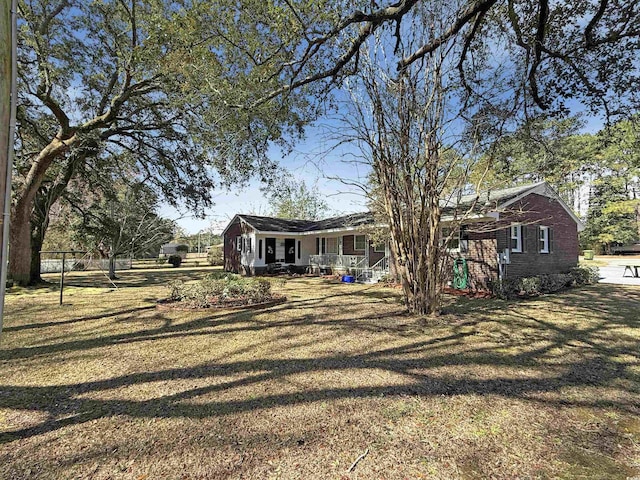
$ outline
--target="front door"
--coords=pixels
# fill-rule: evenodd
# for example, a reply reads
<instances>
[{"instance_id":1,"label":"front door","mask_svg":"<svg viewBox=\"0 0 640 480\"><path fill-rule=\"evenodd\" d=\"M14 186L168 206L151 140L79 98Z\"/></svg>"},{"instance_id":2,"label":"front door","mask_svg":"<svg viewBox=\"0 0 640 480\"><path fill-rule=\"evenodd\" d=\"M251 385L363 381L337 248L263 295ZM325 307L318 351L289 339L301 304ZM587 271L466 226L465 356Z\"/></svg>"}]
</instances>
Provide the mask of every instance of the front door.
<instances>
[{"instance_id":1,"label":"front door","mask_svg":"<svg viewBox=\"0 0 640 480\"><path fill-rule=\"evenodd\" d=\"M265 260L266 264L276 263L276 238L265 238L265 244L266 249L265 252Z\"/></svg>"},{"instance_id":2,"label":"front door","mask_svg":"<svg viewBox=\"0 0 640 480\"><path fill-rule=\"evenodd\" d=\"M285 239L285 263L291 264L295 264L295 239Z\"/></svg>"}]
</instances>

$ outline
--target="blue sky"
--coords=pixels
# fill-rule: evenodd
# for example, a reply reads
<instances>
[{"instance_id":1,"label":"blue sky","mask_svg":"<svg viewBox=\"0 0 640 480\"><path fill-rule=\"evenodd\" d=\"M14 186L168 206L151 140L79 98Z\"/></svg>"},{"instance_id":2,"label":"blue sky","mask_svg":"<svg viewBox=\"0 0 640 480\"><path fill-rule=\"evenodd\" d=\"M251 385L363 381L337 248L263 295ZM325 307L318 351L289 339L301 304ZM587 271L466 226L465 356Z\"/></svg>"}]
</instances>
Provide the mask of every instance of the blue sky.
<instances>
[{"instance_id":1,"label":"blue sky","mask_svg":"<svg viewBox=\"0 0 640 480\"><path fill-rule=\"evenodd\" d=\"M366 210L366 199L357 188L345 184L337 179L364 181L369 171L364 165L355 165L349 153L354 151L351 145L333 149L329 131L336 128L330 123L320 123L309 128L306 133L306 138L298 143L290 154L283 157L281 151L277 148L270 149L269 154L272 159L288 170L295 179L304 180L308 186L316 185L325 196L331 216L357 212ZM163 205L160 211L160 215L174 220L191 235L212 225L221 231L236 213L245 213L268 214L269 206L267 199L260 189L261 185L260 181L252 181L247 187L236 187L230 191L222 190L215 192L213 196L214 204L209 210L205 219L195 218L192 212L185 209L176 209L168 205Z\"/></svg>"},{"instance_id":2,"label":"blue sky","mask_svg":"<svg viewBox=\"0 0 640 480\"><path fill-rule=\"evenodd\" d=\"M326 118L307 128L305 139L298 142L292 152L284 157L279 148L271 148L268 155L285 169L296 179L306 182L307 186L316 185L324 195L329 208L328 217L367 210L366 199L358 188L345 184L344 180L364 183L369 172L369 167L353 161L358 151L353 143L335 147L339 137L345 133L345 124L341 122L340 115L346 112L339 113L331 118ZM262 215L269 215L269 202L261 190L261 182L252 180L247 186L217 191L213 195L214 204L207 212L207 217L203 219L195 218L192 212L185 209L176 209L164 204L159 214L174 220L191 235L211 227L220 232L237 213L250 213ZM569 100L567 106L573 115L581 114L584 122L583 133L595 133L603 128L604 123L602 119L586 114L583 104L576 100ZM342 92L342 101L348 101Z\"/></svg>"},{"instance_id":3,"label":"blue sky","mask_svg":"<svg viewBox=\"0 0 640 480\"><path fill-rule=\"evenodd\" d=\"M366 199L357 188L346 184L336 179L364 181L368 173L366 166L354 164L351 153L355 152L355 147L350 145L332 149L331 132L340 126L332 120L313 126L308 129L304 140L299 142L291 153L284 157L278 148L272 148L269 153L272 159L277 160L280 165L288 170L295 179L303 180L310 186L316 184L328 203L330 216L352 213L366 210ZM212 226L216 230L221 231L236 213L250 213L267 215L269 211L269 203L260 188L262 183L254 180L244 187L236 187L229 191L221 190L213 193L214 205L208 210L206 219L195 218L192 212L185 209L176 209L168 205L163 205L160 211L160 215L174 220L191 235ZM594 133L603 128L603 120L593 117L583 117L586 123L582 131L586 133ZM581 105L572 101L575 114L581 110Z\"/></svg>"}]
</instances>

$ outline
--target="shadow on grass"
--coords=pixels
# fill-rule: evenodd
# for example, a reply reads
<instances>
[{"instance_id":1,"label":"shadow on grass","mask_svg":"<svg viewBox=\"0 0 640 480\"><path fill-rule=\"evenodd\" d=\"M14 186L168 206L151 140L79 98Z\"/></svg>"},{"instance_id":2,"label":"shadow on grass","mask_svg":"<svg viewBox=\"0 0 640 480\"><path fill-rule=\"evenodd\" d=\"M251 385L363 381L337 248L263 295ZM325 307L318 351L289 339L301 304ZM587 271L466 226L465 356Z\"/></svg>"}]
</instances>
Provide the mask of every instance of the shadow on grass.
<instances>
[{"instance_id":1,"label":"shadow on grass","mask_svg":"<svg viewBox=\"0 0 640 480\"><path fill-rule=\"evenodd\" d=\"M3 328L3 332L12 332L26 330L54 327L64 325L69 325L94 320L99 320L115 316L136 313L147 310L155 309L155 305L147 305L143 306L125 309L113 310L109 310L97 315L92 315L66 320L60 320L27 324L5 327ZM48 307L46 305L43 309Z\"/></svg>"},{"instance_id":2,"label":"shadow on grass","mask_svg":"<svg viewBox=\"0 0 640 480\"><path fill-rule=\"evenodd\" d=\"M164 286L175 280L181 280L186 282L200 279L208 273L219 270L211 268L197 268L178 268L150 270L138 269L117 271L117 279L113 281L118 288L126 288L160 286ZM113 288L113 284L109 280L103 272L73 272L64 278L66 286Z\"/></svg>"},{"instance_id":3,"label":"shadow on grass","mask_svg":"<svg viewBox=\"0 0 640 480\"><path fill-rule=\"evenodd\" d=\"M493 395L560 406L612 408L634 414L639 414L640 377L633 370L640 362L636 337L611 334L612 327L638 328L640 300L635 291L612 287L598 286L549 297L542 304L547 310L523 309L517 302L475 301L462 300L450 308L457 322L431 329L432 336L419 335L404 345L345 354L330 353L298 358L260 358L227 362L228 357L187 368L172 368L124 375L104 380L53 386L24 386L4 385L0 386L0 408L23 409L45 413L48 419L35 426L0 434L0 442L5 443L97 419L121 415L145 418L186 417L196 419L337 399L411 395L420 396ZM388 330L387 334L404 334L404 325L385 326L385 318L399 316L400 308L374 316L363 316L359 302L368 289L357 291L346 290L338 294L296 301L314 312L279 320L278 311L295 307L291 303L271 308L268 320L252 310L204 316L178 324L163 314L153 316L163 325L138 331L0 352L3 360L106 347L110 345L231 332L236 333L309 326L325 329L337 328L339 335L358 335L368 331ZM375 386L320 387L284 393L266 393L239 399L202 401L201 397L305 374L342 371L346 375L355 370L365 372L385 371L396 375L397 381ZM102 392L153 382L200 378L206 385L148 400L94 398ZM510 326L512 332L523 332L492 341L474 341L475 336L488 333L475 328L485 321ZM344 305L348 318L333 318L318 306L338 296L353 295L352 305ZM617 395L566 397L562 392L568 388L613 388ZM491 378L477 378L472 369L448 375L433 370L449 366L466 368L483 367L499 368ZM585 317L581 325L561 324L551 319L553 310L565 308ZM515 367L525 374L504 376L499 367ZM388 298L378 292L371 296L383 302ZM530 308L539 300L529 300ZM571 350L570 355L558 351Z\"/></svg>"}]
</instances>

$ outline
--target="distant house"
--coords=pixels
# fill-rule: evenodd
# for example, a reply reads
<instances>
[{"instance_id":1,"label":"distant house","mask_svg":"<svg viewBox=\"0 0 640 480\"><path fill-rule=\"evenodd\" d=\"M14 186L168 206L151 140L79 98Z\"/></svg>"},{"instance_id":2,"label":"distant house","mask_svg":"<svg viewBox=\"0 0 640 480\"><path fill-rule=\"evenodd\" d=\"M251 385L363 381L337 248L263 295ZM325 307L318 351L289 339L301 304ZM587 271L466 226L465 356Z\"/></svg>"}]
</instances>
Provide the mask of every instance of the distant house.
<instances>
[{"instance_id":1,"label":"distant house","mask_svg":"<svg viewBox=\"0 0 640 480\"><path fill-rule=\"evenodd\" d=\"M486 288L488 281L503 277L516 277L565 272L578 264L578 231L583 229L582 223L567 205L545 182L465 196L455 203L442 202L442 237L446 238L455 224L456 212L473 210L454 232L448 250L452 258L466 259L469 275L469 283L472 288ZM268 217L237 214L223 231L224 243L224 268L228 271L251 275L282 269L300 271L328 271L349 272L362 281L374 281L395 269L388 244L374 244L367 234L374 221L371 213L358 213L319 221L287 220Z\"/></svg>"},{"instance_id":2,"label":"distant house","mask_svg":"<svg viewBox=\"0 0 640 480\"><path fill-rule=\"evenodd\" d=\"M183 257L186 257L186 251L189 247L183 244L175 243L168 243L161 246L159 254L160 257L167 257L171 255L175 255L177 254ZM182 250L178 248L182 246ZM186 247L186 250L183 248Z\"/></svg>"}]
</instances>

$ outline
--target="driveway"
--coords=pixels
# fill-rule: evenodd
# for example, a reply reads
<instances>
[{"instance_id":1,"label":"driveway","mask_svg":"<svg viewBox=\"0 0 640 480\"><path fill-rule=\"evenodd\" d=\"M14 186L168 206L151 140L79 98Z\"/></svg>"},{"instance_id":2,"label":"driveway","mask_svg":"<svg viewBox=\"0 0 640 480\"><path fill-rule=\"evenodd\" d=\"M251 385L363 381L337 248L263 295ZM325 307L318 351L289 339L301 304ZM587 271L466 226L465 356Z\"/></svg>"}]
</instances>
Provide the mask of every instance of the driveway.
<instances>
[{"instance_id":1,"label":"driveway","mask_svg":"<svg viewBox=\"0 0 640 480\"><path fill-rule=\"evenodd\" d=\"M623 277L624 270L624 266L615 266L612 265L608 266L603 266L599 267L600 278L599 282L603 283L625 285L636 285L640 286L640 278L634 278L629 276ZM629 272L626 273L629 275Z\"/></svg>"}]
</instances>

